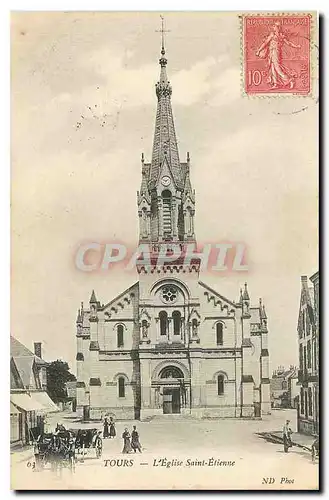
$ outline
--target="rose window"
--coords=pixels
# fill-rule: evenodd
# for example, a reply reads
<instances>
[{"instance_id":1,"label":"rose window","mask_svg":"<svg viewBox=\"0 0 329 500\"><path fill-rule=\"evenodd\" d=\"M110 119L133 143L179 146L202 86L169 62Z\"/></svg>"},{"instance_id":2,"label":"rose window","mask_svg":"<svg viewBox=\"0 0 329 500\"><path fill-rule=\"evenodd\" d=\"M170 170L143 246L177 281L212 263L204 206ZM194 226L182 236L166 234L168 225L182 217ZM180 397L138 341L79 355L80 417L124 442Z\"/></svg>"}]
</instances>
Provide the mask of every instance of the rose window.
<instances>
[{"instance_id":1,"label":"rose window","mask_svg":"<svg viewBox=\"0 0 329 500\"><path fill-rule=\"evenodd\" d=\"M173 286L164 286L162 290L162 300L166 303L173 303L177 300L178 292L177 288Z\"/></svg>"}]
</instances>

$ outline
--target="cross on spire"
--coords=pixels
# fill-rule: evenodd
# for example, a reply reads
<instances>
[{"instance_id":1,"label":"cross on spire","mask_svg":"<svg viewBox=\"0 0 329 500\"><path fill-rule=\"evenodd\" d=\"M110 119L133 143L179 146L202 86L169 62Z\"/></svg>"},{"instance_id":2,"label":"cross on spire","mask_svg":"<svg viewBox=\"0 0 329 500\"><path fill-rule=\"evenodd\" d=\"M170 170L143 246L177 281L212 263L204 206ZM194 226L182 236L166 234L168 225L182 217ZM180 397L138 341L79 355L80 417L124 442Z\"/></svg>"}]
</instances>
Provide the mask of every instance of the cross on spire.
<instances>
[{"instance_id":1,"label":"cross on spire","mask_svg":"<svg viewBox=\"0 0 329 500\"><path fill-rule=\"evenodd\" d=\"M162 15L160 15L161 21L161 30L156 30L156 32L161 32L162 46L162 50L161 52L163 56L165 54L164 37L164 33L167 33L171 31L172 30L168 30L164 29L164 16Z\"/></svg>"}]
</instances>

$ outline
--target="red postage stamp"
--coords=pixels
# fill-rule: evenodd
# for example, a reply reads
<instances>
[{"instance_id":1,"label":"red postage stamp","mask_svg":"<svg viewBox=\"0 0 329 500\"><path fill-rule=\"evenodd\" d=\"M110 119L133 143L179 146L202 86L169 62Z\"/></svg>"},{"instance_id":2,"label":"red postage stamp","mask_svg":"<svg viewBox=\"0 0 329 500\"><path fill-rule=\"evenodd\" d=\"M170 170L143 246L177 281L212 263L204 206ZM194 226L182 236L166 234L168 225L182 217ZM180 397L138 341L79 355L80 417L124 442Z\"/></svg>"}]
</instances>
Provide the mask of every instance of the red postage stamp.
<instances>
[{"instance_id":1,"label":"red postage stamp","mask_svg":"<svg viewBox=\"0 0 329 500\"><path fill-rule=\"evenodd\" d=\"M248 95L265 94L291 94L306 95L311 92L310 57L310 39L311 15L266 15L262 16L249 14L243 17L243 47L244 69L244 90Z\"/></svg>"}]
</instances>

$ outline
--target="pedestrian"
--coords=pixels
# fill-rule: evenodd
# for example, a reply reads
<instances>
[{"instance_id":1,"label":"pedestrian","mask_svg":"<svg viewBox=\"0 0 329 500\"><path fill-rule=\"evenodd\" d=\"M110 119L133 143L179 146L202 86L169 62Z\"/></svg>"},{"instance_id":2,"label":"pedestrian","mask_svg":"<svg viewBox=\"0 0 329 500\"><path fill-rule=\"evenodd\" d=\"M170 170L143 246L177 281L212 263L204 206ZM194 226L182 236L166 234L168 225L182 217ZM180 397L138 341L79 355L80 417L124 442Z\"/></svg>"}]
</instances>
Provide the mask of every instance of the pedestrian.
<instances>
[{"instance_id":1,"label":"pedestrian","mask_svg":"<svg viewBox=\"0 0 329 500\"><path fill-rule=\"evenodd\" d=\"M109 423L107 418L105 417L103 425L103 438L105 439L109 437L110 436L109 431Z\"/></svg>"},{"instance_id":2,"label":"pedestrian","mask_svg":"<svg viewBox=\"0 0 329 500\"><path fill-rule=\"evenodd\" d=\"M136 426L133 426L133 428L131 436L131 446L135 453L137 449L141 454L142 450L141 445L139 439L139 434L136 428Z\"/></svg>"},{"instance_id":3,"label":"pedestrian","mask_svg":"<svg viewBox=\"0 0 329 500\"><path fill-rule=\"evenodd\" d=\"M132 451L132 449L130 439L130 434L127 428L125 428L124 433L123 431L122 437L124 441L124 446L122 452L123 453L131 453Z\"/></svg>"},{"instance_id":4,"label":"pedestrian","mask_svg":"<svg viewBox=\"0 0 329 500\"><path fill-rule=\"evenodd\" d=\"M283 436L284 452L287 453L289 448L292 447L292 443L291 438L292 431L289 424L290 424L290 420L286 420L286 422L284 426L283 427Z\"/></svg>"},{"instance_id":5,"label":"pedestrian","mask_svg":"<svg viewBox=\"0 0 329 500\"><path fill-rule=\"evenodd\" d=\"M109 435L110 433L110 438L114 438L116 436L116 432L115 423L112 416L111 418L110 416L110 422L109 427L110 425L110 430Z\"/></svg>"},{"instance_id":6,"label":"pedestrian","mask_svg":"<svg viewBox=\"0 0 329 500\"><path fill-rule=\"evenodd\" d=\"M313 443L311 448L312 460L313 461L315 461L315 458L319 456L319 437L317 437Z\"/></svg>"}]
</instances>

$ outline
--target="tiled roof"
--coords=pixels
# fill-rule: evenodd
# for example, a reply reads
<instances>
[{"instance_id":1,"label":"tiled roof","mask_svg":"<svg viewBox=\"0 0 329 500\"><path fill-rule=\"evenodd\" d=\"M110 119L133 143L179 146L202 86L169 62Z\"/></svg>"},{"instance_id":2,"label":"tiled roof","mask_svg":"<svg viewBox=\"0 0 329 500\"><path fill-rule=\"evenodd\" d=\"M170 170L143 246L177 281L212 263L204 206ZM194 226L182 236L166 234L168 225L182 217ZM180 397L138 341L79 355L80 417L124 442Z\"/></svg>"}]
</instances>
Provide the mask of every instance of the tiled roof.
<instances>
[{"instance_id":1,"label":"tiled roof","mask_svg":"<svg viewBox=\"0 0 329 500\"><path fill-rule=\"evenodd\" d=\"M30 356L34 356L34 353L31 351L25 346L15 338L11 336L10 339L10 346L11 356L16 357Z\"/></svg>"},{"instance_id":2,"label":"tiled roof","mask_svg":"<svg viewBox=\"0 0 329 500\"><path fill-rule=\"evenodd\" d=\"M11 356L15 358L24 357L33 357L34 361L39 365L46 365L48 364L44 360L37 356L24 345L11 335L10 340L10 352Z\"/></svg>"}]
</instances>

